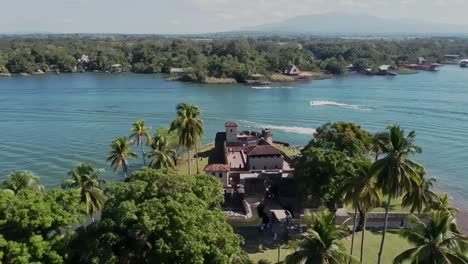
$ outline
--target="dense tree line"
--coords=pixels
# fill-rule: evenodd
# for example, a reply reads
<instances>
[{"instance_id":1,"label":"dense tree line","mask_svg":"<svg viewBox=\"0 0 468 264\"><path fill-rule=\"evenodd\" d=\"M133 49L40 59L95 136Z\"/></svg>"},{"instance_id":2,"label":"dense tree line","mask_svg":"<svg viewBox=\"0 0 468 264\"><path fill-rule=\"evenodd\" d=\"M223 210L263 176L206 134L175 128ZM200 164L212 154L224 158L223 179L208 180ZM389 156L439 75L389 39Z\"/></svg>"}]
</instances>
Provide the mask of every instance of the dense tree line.
<instances>
[{"instance_id":1,"label":"dense tree line","mask_svg":"<svg viewBox=\"0 0 468 264\"><path fill-rule=\"evenodd\" d=\"M395 64L413 62L421 56L433 62L442 61L445 54L453 54L468 55L468 40L454 39L419 39L397 40L375 39L356 40L348 39L274 38L204 39L184 38L186 39L127 36L116 37L104 36L65 36L58 37L36 38L0 38L0 70L15 73L29 73L39 70L57 69L63 72L84 71L103 71L110 70L112 64L122 64L123 70L139 73L169 73L171 68L183 68L187 70L182 79L190 81L203 81L208 77L233 78L242 83L251 74L258 73L267 75L276 72L283 72L290 64L294 64L304 71L323 71L335 74L346 73L348 64L353 64L358 69L373 67L382 64ZM89 60L78 64L83 55L89 56Z\"/></svg>"}]
</instances>

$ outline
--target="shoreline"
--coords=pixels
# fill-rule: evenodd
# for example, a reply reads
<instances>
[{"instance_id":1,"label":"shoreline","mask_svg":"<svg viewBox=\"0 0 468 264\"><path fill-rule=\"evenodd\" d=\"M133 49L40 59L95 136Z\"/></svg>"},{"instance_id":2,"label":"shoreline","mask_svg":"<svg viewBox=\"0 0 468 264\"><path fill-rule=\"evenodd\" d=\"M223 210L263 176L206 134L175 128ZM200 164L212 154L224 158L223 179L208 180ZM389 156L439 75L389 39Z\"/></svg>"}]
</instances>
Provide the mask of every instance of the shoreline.
<instances>
[{"instance_id":1,"label":"shoreline","mask_svg":"<svg viewBox=\"0 0 468 264\"><path fill-rule=\"evenodd\" d=\"M219 84L223 85L242 84L248 85L253 83L245 82L238 82L232 78L224 78L208 77L204 82L192 81L183 81L181 75L167 74L169 73L154 72L150 73L140 72L124 71L117 73L113 73L106 71L96 71L74 72L59 72L50 71L46 72L24 73L4 73L0 76L0 80L21 77L39 76L79 74L100 74L117 75L126 74L149 75L162 75L166 81L173 81L198 84ZM302 72L310 75L307 77L302 77L294 76L278 73L272 73L265 79L271 83L292 83L308 81L323 80L338 78L345 78L353 75L366 76L378 76L385 77L385 75L371 74L371 75L355 71L350 71L343 74L332 74L324 72ZM407 75L418 74L420 71L408 69L402 67L397 70L398 75ZM260 86L264 86L261 83Z\"/></svg>"}]
</instances>

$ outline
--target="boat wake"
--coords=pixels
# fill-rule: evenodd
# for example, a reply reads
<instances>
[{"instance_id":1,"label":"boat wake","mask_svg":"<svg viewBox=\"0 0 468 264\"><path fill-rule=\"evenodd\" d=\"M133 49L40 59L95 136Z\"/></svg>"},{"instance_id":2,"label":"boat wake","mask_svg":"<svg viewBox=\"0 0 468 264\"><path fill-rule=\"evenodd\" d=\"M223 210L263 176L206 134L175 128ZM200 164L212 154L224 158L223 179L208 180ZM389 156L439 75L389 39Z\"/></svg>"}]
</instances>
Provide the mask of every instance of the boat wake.
<instances>
[{"instance_id":1,"label":"boat wake","mask_svg":"<svg viewBox=\"0 0 468 264\"><path fill-rule=\"evenodd\" d=\"M254 86L250 88L255 89L274 89L272 88L279 89L292 89L295 87L289 86L273 86L275 87L269 86Z\"/></svg>"},{"instance_id":2,"label":"boat wake","mask_svg":"<svg viewBox=\"0 0 468 264\"><path fill-rule=\"evenodd\" d=\"M273 87L267 86L253 86L252 89L270 89Z\"/></svg>"},{"instance_id":3,"label":"boat wake","mask_svg":"<svg viewBox=\"0 0 468 264\"><path fill-rule=\"evenodd\" d=\"M349 109L365 111L369 111L372 109L364 108L363 108L357 105L348 104L335 102L333 101L311 101L310 104L310 106L314 107L329 106L334 106Z\"/></svg>"},{"instance_id":4,"label":"boat wake","mask_svg":"<svg viewBox=\"0 0 468 264\"><path fill-rule=\"evenodd\" d=\"M283 126L267 124L260 123L248 121L240 121L248 126L251 126L257 128L269 128L275 130L283 131L283 132L300 134L311 135L315 133L317 129L305 127L291 126Z\"/></svg>"}]
</instances>

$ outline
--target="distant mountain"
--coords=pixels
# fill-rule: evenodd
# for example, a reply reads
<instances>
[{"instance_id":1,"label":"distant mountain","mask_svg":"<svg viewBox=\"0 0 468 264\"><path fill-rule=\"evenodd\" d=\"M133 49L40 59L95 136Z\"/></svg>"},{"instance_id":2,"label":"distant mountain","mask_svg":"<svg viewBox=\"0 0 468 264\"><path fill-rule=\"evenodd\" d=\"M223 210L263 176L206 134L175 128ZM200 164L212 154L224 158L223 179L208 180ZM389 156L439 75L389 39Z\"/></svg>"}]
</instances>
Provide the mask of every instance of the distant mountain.
<instances>
[{"instance_id":1,"label":"distant mountain","mask_svg":"<svg viewBox=\"0 0 468 264\"><path fill-rule=\"evenodd\" d=\"M364 14L332 13L324 14L299 16L288 19L282 22L262 25L246 29L244 30L279 32L295 32L325 34L345 34L349 33L356 34L415 34L464 34L468 33L468 25L454 25L439 23L410 19L392 19L382 18Z\"/></svg>"}]
</instances>

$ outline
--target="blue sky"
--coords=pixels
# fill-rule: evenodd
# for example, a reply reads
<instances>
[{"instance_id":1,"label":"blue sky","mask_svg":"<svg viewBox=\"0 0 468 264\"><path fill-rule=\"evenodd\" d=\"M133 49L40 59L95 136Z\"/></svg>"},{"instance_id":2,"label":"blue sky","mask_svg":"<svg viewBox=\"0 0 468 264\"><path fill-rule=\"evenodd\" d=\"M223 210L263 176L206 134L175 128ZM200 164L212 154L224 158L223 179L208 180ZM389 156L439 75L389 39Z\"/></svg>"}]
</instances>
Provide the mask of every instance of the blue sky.
<instances>
[{"instance_id":1,"label":"blue sky","mask_svg":"<svg viewBox=\"0 0 468 264\"><path fill-rule=\"evenodd\" d=\"M42 32L73 33L77 32L90 33L188 33L216 32L242 29L261 24L276 22L299 15L314 14L332 12L364 13L381 17L400 18L409 18L435 21L453 24L468 24L468 0L0 0L0 32Z\"/></svg>"}]
</instances>

